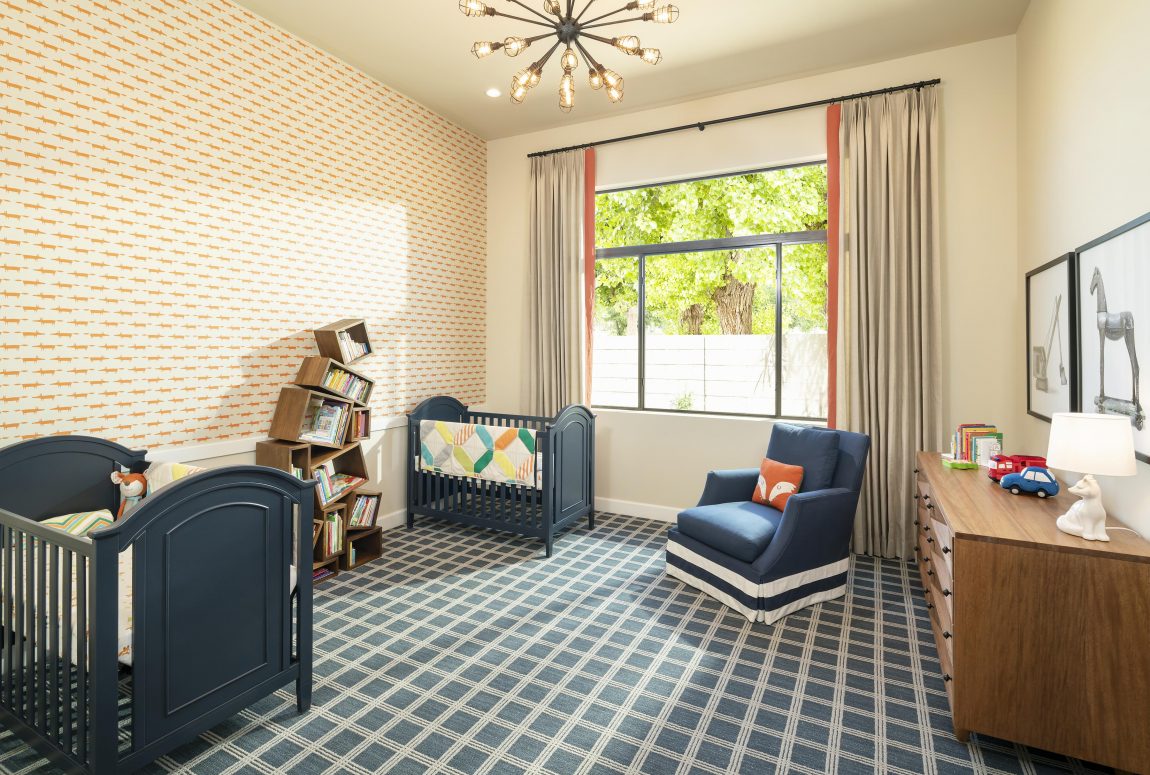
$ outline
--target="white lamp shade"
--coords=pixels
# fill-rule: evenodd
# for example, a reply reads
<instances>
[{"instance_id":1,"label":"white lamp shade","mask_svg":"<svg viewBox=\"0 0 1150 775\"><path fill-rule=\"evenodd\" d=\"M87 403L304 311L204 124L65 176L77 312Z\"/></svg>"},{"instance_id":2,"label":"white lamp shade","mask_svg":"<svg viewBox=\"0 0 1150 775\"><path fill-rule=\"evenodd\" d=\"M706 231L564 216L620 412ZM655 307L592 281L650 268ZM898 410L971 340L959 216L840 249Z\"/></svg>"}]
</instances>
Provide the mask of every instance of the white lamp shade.
<instances>
[{"instance_id":1,"label":"white lamp shade","mask_svg":"<svg viewBox=\"0 0 1150 775\"><path fill-rule=\"evenodd\" d=\"M1135 454L1131 421L1128 417L1117 415L1074 413L1055 413L1053 417L1046 462L1050 467L1079 473L1106 476L1131 476L1136 474Z\"/></svg>"}]
</instances>

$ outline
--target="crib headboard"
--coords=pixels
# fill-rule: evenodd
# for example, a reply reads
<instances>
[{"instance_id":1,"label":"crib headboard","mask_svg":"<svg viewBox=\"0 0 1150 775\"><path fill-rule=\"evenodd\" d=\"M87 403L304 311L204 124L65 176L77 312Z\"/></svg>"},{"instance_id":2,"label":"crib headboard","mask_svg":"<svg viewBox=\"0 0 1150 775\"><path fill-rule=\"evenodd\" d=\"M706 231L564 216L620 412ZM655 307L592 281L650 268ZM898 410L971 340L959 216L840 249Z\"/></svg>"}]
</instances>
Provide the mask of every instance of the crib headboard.
<instances>
[{"instance_id":1,"label":"crib headboard","mask_svg":"<svg viewBox=\"0 0 1150 775\"><path fill-rule=\"evenodd\" d=\"M92 437L65 435L25 441L0 449L0 507L31 520L39 521L45 518L83 511L106 509L115 512L119 506L119 488L110 479L111 472L144 460L146 451L132 450L115 443Z\"/></svg>"}]
</instances>

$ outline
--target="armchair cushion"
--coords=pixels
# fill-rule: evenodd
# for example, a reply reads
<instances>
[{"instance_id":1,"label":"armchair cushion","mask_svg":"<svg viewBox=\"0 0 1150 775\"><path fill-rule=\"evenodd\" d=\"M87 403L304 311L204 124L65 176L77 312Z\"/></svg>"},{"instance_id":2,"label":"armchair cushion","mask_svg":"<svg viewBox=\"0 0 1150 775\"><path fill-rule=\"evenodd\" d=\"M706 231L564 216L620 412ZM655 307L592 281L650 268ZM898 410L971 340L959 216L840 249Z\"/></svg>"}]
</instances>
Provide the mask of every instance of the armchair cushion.
<instances>
[{"instance_id":1,"label":"armchair cushion","mask_svg":"<svg viewBox=\"0 0 1150 775\"><path fill-rule=\"evenodd\" d=\"M751 563L763 553L775 535L782 520L782 513L776 509L749 501L741 501L693 507L678 514L678 527L681 532L705 545L746 563Z\"/></svg>"},{"instance_id":2,"label":"armchair cushion","mask_svg":"<svg viewBox=\"0 0 1150 775\"><path fill-rule=\"evenodd\" d=\"M773 426L766 457L791 465L803 467L804 475L799 491L804 492L827 489L832 485L838 460L839 446L839 436L835 431L821 428L797 426L779 423Z\"/></svg>"}]
</instances>

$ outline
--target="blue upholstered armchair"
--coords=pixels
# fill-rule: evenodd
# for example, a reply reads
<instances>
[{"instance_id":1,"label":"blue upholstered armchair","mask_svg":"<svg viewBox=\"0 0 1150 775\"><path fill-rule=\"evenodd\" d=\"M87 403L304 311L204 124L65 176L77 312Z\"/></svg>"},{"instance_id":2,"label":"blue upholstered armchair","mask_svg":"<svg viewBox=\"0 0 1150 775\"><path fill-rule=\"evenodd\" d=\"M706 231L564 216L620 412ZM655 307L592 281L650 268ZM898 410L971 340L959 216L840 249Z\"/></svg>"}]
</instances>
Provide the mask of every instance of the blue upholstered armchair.
<instances>
[{"instance_id":1,"label":"blue upholstered armchair","mask_svg":"<svg viewBox=\"0 0 1150 775\"><path fill-rule=\"evenodd\" d=\"M845 595L851 535L871 439L861 434L820 428L775 424L766 455L773 460L804 467L804 477L798 493L788 499L783 512L750 500L760 471L756 468L710 472L699 504L678 514L677 527L670 529L667 550L667 573L744 614L749 620L771 623L800 608Z\"/></svg>"}]
</instances>

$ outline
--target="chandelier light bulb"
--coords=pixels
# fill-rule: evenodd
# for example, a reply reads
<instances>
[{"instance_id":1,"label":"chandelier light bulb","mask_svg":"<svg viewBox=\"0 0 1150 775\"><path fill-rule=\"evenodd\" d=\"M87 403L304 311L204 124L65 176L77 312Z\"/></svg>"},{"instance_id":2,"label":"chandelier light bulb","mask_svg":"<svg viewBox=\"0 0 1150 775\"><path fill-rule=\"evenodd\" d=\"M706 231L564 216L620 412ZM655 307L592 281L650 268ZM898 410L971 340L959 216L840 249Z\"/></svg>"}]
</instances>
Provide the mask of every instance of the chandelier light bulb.
<instances>
[{"instance_id":1,"label":"chandelier light bulb","mask_svg":"<svg viewBox=\"0 0 1150 775\"><path fill-rule=\"evenodd\" d=\"M616 72L610 69L601 67L600 73L604 82L608 87L617 89L621 92L623 85L623 78Z\"/></svg>"},{"instance_id":2,"label":"chandelier light bulb","mask_svg":"<svg viewBox=\"0 0 1150 775\"><path fill-rule=\"evenodd\" d=\"M459 0L458 6L460 11L465 15L471 17L480 17L490 15L494 15L494 9L489 7L480 0Z\"/></svg>"},{"instance_id":3,"label":"chandelier light bulb","mask_svg":"<svg viewBox=\"0 0 1150 775\"><path fill-rule=\"evenodd\" d=\"M498 42L478 41L472 46L472 52L476 58L482 59L490 55L504 46Z\"/></svg>"},{"instance_id":4,"label":"chandelier light bulb","mask_svg":"<svg viewBox=\"0 0 1150 775\"><path fill-rule=\"evenodd\" d=\"M526 85L518 83L515 79L513 79L510 94L511 103L520 104L525 100L529 89Z\"/></svg>"},{"instance_id":5,"label":"chandelier light bulb","mask_svg":"<svg viewBox=\"0 0 1150 775\"><path fill-rule=\"evenodd\" d=\"M560 64L563 70L568 72L578 68L579 64L579 59L575 52L572 48L568 47L562 56L560 62Z\"/></svg>"},{"instance_id":6,"label":"chandelier light bulb","mask_svg":"<svg viewBox=\"0 0 1150 775\"><path fill-rule=\"evenodd\" d=\"M588 81L589 85L593 90L598 90L603 87L604 83L600 69L596 67L589 67Z\"/></svg>"},{"instance_id":7,"label":"chandelier light bulb","mask_svg":"<svg viewBox=\"0 0 1150 775\"><path fill-rule=\"evenodd\" d=\"M612 103L619 103L623 98L623 89L620 81L620 85L616 87L609 86L606 92L609 99Z\"/></svg>"},{"instance_id":8,"label":"chandelier light bulb","mask_svg":"<svg viewBox=\"0 0 1150 775\"><path fill-rule=\"evenodd\" d=\"M662 57L660 49L656 48L643 48L639 55L641 60L646 63L652 65L656 65L660 62Z\"/></svg>"},{"instance_id":9,"label":"chandelier light bulb","mask_svg":"<svg viewBox=\"0 0 1150 775\"><path fill-rule=\"evenodd\" d=\"M652 21L662 24L670 24L675 22L679 16L679 10L677 6L668 4L655 9L652 14Z\"/></svg>"},{"instance_id":10,"label":"chandelier light bulb","mask_svg":"<svg viewBox=\"0 0 1150 775\"><path fill-rule=\"evenodd\" d=\"M635 55L639 53L641 46L639 38L633 34L612 39L612 44L620 51L629 55Z\"/></svg>"},{"instance_id":11,"label":"chandelier light bulb","mask_svg":"<svg viewBox=\"0 0 1150 775\"><path fill-rule=\"evenodd\" d=\"M561 78L559 91L560 99L560 107L563 112L570 112L574 106L574 78L572 74L568 72Z\"/></svg>"},{"instance_id":12,"label":"chandelier light bulb","mask_svg":"<svg viewBox=\"0 0 1150 775\"><path fill-rule=\"evenodd\" d=\"M637 11L648 12L654 11L656 0L639 0L636 4Z\"/></svg>"},{"instance_id":13,"label":"chandelier light bulb","mask_svg":"<svg viewBox=\"0 0 1150 775\"><path fill-rule=\"evenodd\" d=\"M502 45L505 54L510 57L515 57L530 46L530 42L521 37L512 36L505 39Z\"/></svg>"},{"instance_id":14,"label":"chandelier light bulb","mask_svg":"<svg viewBox=\"0 0 1150 775\"><path fill-rule=\"evenodd\" d=\"M534 88L541 82L542 66L538 64L532 66L528 71L529 78L527 84L528 88Z\"/></svg>"},{"instance_id":15,"label":"chandelier light bulb","mask_svg":"<svg viewBox=\"0 0 1150 775\"><path fill-rule=\"evenodd\" d=\"M548 13L558 16L562 15L560 0L545 0L544 5L544 10Z\"/></svg>"}]
</instances>

